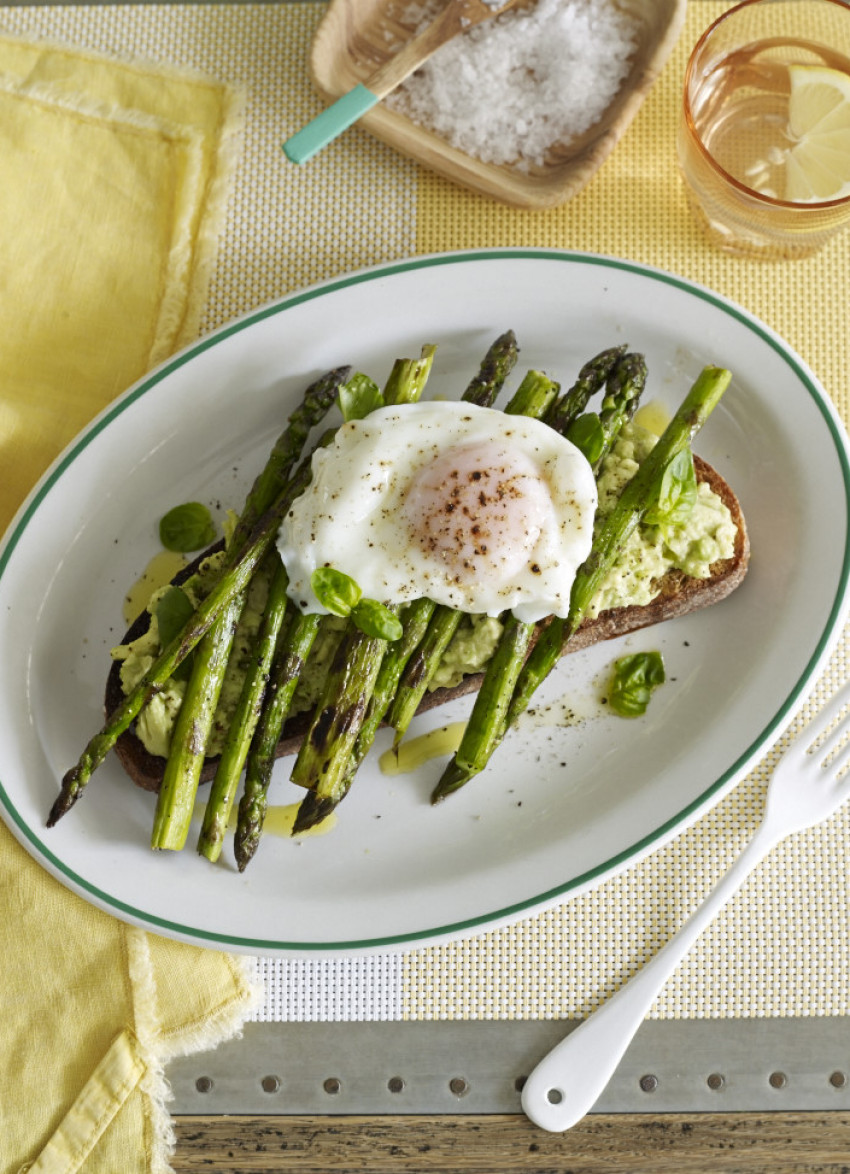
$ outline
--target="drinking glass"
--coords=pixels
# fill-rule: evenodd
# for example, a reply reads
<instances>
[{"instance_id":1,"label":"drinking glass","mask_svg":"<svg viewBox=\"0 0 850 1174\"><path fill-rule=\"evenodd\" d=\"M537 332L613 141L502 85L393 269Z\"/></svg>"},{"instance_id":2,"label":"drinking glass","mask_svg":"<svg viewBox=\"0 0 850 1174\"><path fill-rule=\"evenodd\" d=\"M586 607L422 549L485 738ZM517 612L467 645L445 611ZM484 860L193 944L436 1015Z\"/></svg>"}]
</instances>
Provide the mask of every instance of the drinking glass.
<instances>
[{"instance_id":1,"label":"drinking glass","mask_svg":"<svg viewBox=\"0 0 850 1174\"><path fill-rule=\"evenodd\" d=\"M677 140L679 164L690 206L713 242L725 251L770 259L808 257L850 222L850 119L844 119L850 110L850 7L841 0L746 0L716 20L698 40L688 63ZM814 130L800 134L789 119L795 87L808 86L807 116L812 122L812 80L828 84L816 87L817 95L835 101L836 110L827 101L822 110L816 101ZM815 180L814 189L800 193L801 175ZM828 177L817 162L828 163Z\"/></svg>"}]
</instances>

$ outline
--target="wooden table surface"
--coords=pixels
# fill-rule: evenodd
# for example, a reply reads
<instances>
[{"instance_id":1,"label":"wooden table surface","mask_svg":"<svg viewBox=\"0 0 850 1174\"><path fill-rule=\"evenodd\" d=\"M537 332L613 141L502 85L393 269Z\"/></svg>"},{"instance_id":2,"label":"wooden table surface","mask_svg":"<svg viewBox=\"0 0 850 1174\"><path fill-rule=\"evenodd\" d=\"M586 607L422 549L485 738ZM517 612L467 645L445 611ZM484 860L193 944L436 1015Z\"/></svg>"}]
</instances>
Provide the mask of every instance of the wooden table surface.
<instances>
[{"instance_id":1,"label":"wooden table surface","mask_svg":"<svg viewBox=\"0 0 850 1174\"><path fill-rule=\"evenodd\" d=\"M274 1116L270 1117L186 1116L176 1118L177 1150L171 1164L178 1174L209 1170L221 1174L262 1174L292 1171L298 1174L354 1174L402 1171L426 1174L499 1174L511 1171L539 1174L783 1174L848 1174L850 1170L850 1112L808 1113L672 1114L662 1115L590 1115L564 1135L545 1134L519 1115L415 1117Z\"/></svg>"}]
</instances>

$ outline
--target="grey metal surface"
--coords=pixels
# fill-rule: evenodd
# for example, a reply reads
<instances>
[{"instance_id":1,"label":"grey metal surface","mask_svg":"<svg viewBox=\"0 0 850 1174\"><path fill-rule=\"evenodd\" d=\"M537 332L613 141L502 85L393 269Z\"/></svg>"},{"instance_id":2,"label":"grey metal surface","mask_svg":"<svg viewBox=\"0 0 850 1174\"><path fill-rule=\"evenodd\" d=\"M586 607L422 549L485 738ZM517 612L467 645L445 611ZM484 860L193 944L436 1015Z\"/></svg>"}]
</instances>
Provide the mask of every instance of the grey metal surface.
<instances>
[{"instance_id":1,"label":"grey metal surface","mask_svg":"<svg viewBox=\"0 0 850 1174\"><path fill-rule=\"evenodd\" d=\"M549 1021L410 1022L406 1023L256 1023L247 1025L243 1036L209 1053L173 1061L167 1070L175 1098L170 1107L174 1114L479 1114L520 1112L519 1087L537 1060L575 1024ZM594 1112L662 1112L808 1110L850 1109L850 1018L779 1019L646 1020Z\"/></svg>"}]
</instances>

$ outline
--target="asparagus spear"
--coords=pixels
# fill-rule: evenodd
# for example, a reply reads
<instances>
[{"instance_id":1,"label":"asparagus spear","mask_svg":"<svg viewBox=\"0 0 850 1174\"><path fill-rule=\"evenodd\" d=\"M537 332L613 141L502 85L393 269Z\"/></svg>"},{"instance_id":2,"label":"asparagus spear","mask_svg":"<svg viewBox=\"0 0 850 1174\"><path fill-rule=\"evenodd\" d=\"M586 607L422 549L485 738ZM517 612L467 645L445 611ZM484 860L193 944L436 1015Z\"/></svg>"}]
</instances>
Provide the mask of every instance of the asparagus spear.
<instances>
[{"instance_id":1,"label":"asparagus spear","mask_svg":"<svg viewBox=\"0 0 850 1174\"><path fill-rule=\"evenodd\" d=\"M624 422L633 414L646 380L646 366L643 356L636 354L622 354L622 348L612 348L595 357L583 367L573 388L551 409L546 418L551 426L564 428L564 421L573 420L568 427L569 435L586 419L593 425L584 438L593 442L593 453L585 452L597 471L606 453L610 450ZM436 800L457 789L483 768L503 735L508 706L521 669L537 630L537 624L522 622L509 614L495 653L488 665L461 743L438 784L434 796ZM586 403L604 381L607 387L600 415L573 417L573 411L580 401Z\"/></svg>"},{"instance_id":2,"label":"asparagus spear","mask_svg":"<svg viewBox=\"0 0 850 1174\"><path fill-rule=\"evenodd\" d=\"M79 799L93 772L101 763L120 735L127 729L146 703L157 693L208 631L230 601L247 587L258 565L274 540L282 516L289 507L294 496L304 488L300 479L294 479L291 490L283 493L274 507L262 517L236 563L221 576L213 589L195 611L181 633L174 637L96 735L90 739L76 764L63 777L60 791L48 817L47 826L52 827Z\"/></svg>"},{"instance_id":3,"label":"asparagus spear","mask_svg":"<svg viewBox=\"0 0 850 1174\"><path fill-rule=\"evenodd\" d=\"M372 692L387 642L379 638L368 636L352 626L345 634L332 663L312 725L301 746L292 771L292 781L308 789L300 805L293 827L293 834L300 834L325 819L337 805L345 793L345 778L349 757L361 728L368 699Z\"/></svg>"},{"instance_id":4,"label":"asparagus spear","mask_svg":"<svg viewBox=\"0 0 850 1174\"><path fill-rule=\"evenodd\" d=\"M606 390L599 413L587 413L572 422L565 435L582 450L592 466L594 474L598 474L605 456L609 453L623 425L633 416L646 383L647 371L644 357L636 353L627 353L616 361L606 381Z\"/></svg>"},{"instance_id":5,"label":"asparagus spear","mask_svg":"<svg viewBox=\"0 0 850 1174\"><path fill-rule=\"evenodd\" d=\"M235 560L248 539L258 519L272 504L286 488L312 429L321 422L337 400L340 388L351 374L351 367L346 365L330 370L307 387L301 403L288 418L287 425L275 443L264 467L255 480L248 494L229 546L231 561Z\"/></svg>"},{"instance_id":6,"label":"asparagus spear","mask_svg":"<svg viewBox=\"0 0 850 1174\"><path fill-rule=\"evenodd\" d=\"M227 732L219 761L206 804L203 823L198 843L198 852L211 861L218 859L223 845L226 829L252 737L260 715L275 649L288 609L288 578L277 551L272 548L266 556L263 572L269 576L269 592L260 627L237 705Z\"/></svg>"},{"instance_id":7,"label":"asparagus spear","mask_svg":"<svg viewBox=\"0 0 850 1174\"><path fill-rule=\"evenodd\" d=\"M243 595L232 600L197 649L182 703L176 719L155 814L152 844L153 848L172 848L183 843L188 829L174 827L175 795L182 796L179 809L189 811L188 798L190 794L193 804L236 629L244 604ZM250 490L225 557L225 568L232 565L257 519L272 503L285 485L313 427L324 417L336 400L341 386L350 373L350 367L341 367L328 372L308 387L301 403L288 419L287 426L274 445L266 464Z\"/></svg>"},{"instance_id":8,"label":"asparagus spear","mask_svg":"<svg viewBox=\"0 0 850 1174\"><path fill-rule=\"evenodd\" d=\"M395 745L401 740L416 712L439 664L463 617L463 612L439 604L434 611L424 637L405 666L387 716L388 723L395 731Z\"/></svg>"},{"instance_id":9,"label":"asparagus spear","mask_svg":"<svg viewBox=\"0 0 850 1174\"><path fill-rule=\"evenodd\" d=\"M410 403L420 398L429 377L437 349L432 343L423 346L419 357L415 359L397 358L394 362L384 388L383 397L384 403L388 405Z\"/></svg>"},{"instance_id":10,"label":"asparagus spear","mask_svg":"<svg viewBox=\"0 0 850 1174\"><path fill-rule=\"evenodd\" d=\"M321 623L322 616L314 614L293 616L284 638L280 643L270 675L269 685L251 743L243 792L239 805L235 844L235 856L239 871L244 871L257 849L267 809L267 792L275 759L275 749L296 688Z\"/></svg>"},{"instance_id":11,"label":"asparagus spear","mask_svg":"<svg viewBox=\"0 0 850 1174\"><path fill-rule=\"evenodd\" d=\"M522 622L511 614L506 618L504 628L495 652L488 665L468 723L458 748L432 794L432 802L437 802L482 770L503 734L508 706L519 674L535 631L536 625Z\"/></svg>"},{"instance_id":12,"label":"asparagus spear","mask_svg":"<svg viewBox=\"0 0 850 1174\"><path fill-rule=\"evenodd\" d=\"M266 797L274 763L274 750L281 733L298 680L319 626L319 616L296 616L285 634L276 654L269 693L248 755L244 793L240 802L235 843L237 863L241 872L246 867L258 846L266 811ZM394 363L380 399L387 404L412 403L420 398L430 374L436 348L430 345L422 348L419 359L397 359ZM354 624L350 624L347 636L365 639ZM314 764L312 769L304 768L305 777L315 781ZM378 661L385 641L379 639L376 643ZM377 401L372 400L365 411L371 411ZM304 830L296 826L293 831Z\"/></svg>"},{"instance_id":13,"label":"asparagus spear","mask_svg":"<svg viewBox=\"0 0 850 1174\"><path fill-rule=\"evenodd\" d=\"M403 632L401 638L393 643L385 650L372 693L368 701L362 726L349 759L345 782L345 790L349 788L359 766L365 757L396 693L402 672L424 638L436 606L432 600L421 598L411 603L402 616Z\"/></svg>"},{"instance_id":14,"label":"asparagus spear","mask_svg":"<svg viewBox=\"0 0 850 1174\"><path fill-rule=\"evenodd\" d=\"M512 330L508 330L498 337L487 351L476 374L468 384L462 397L465 402L487 407L493 404L517 360L519 352L515 335Z\"/></svg>"},{"instance_id":15,"label":"asparagus spear","mask_svg":"<svg viewBox=\"0 0 850 1174\"><path fill-rule=\"evenodd\" d=\"M723 368L705 367L659 440L623 492L616 506L606 519L588 558L580 570L573 587L569 614L566 620L550 625L528 665L512 701L509 717L512 721L525 709L533 692L557 660L564 643L573 635L624 544L653 500L659 480L670 461L687 447L713 411L731 381L731 373Z\"/></svg>"},{"instance_id":16,"label":"asparagus spear","mask_svg":"<svg viewBox=\"0 0 850 1174\"><path fill-rule=\"evenodd\" d=\"M218 703L235 634L244 607L246 595L244 589L228 601L198 646L181 705L182 722L179 713L172 734L171 746L157 799L150 847L161 849L174 849L182 847L192 812L209 733Z\"/></svg>"},{"instance_id":17,"label":"asparagus spear","mask_svg":"<svg viewBox=\"0 0 850 1174\"><path fill-rule=\"evenodd\" d=\"M438 802L462 786L484 767L506 731L526 709L534 692L559 659L565 645L578 628L595 594L609 572L624 544L654 500L660 480L669 461L685 448L710 415L729 383L732 374L724 369L708 367L700 375L660 439L624 490L617 504L598 529L589 557L578 571L572 591L567 619L554 618L545 629L519 673L500 728L474 711L458 753L447 768L432 795L432 802Z\"/></svg>"},{"instance_id":18,"label":"asparagus spear","mask_svg":"<svg viewBox=\"0 0 850 1174\"><path fill-rule=\"evenodd\" d=\"M558 432L566 434L570 426L585 410L589 401L604 385L619 359L626 353L628 347L624 344L616 347L607 348L586 362L580 370L575 381L556 406L547 422Z\"/></svg>"},{"instance_id":19,"label":"asparagus spear","mask_svg":"<svg viewBox=\"0 0 850 1174\"><path fill-rule=\"evenodd\" d=\"M603 461L613 448L624 425L633 418L644 390L648 374L645 358L642 354L630 352L618 359L608 377L599 415L600 426L602 431L602 446L593 466L594 474L598 476Z\"/></svg>"},{"instance_id":20,"label":"asparagus spear","mask_svg":"<svg viewBox=\"0 0 850 1174\"><path fill-rule=\"evenodd\" d=\"M539 419L545 418L555 403L561 386L544 372L537 369L531 369L526 373L515 392L505 407L505 415L522 415Z\"/></svg>"},{"instance_id":21,"label":"asparagus spear","mask_svg":"<svg viewBox=\"0 0 850 1174\"><path fill-rule=\"evenodd\" d=\"M415 714L434 674L462 618L462 614L441 606L436 612L424 641L410 661L389 711L388 721L396 732L395 745L399 743ZM604 350L584 364L570 389L556 403L546 406L546 420L556 431L563 432L580 416L589 401L602 387L626 349L625 344ZM520 398L515 404L507 406L506 410L526 415ZM522 392L522 386L517 393L518 398Z\"/></svg>"}]
</instances>

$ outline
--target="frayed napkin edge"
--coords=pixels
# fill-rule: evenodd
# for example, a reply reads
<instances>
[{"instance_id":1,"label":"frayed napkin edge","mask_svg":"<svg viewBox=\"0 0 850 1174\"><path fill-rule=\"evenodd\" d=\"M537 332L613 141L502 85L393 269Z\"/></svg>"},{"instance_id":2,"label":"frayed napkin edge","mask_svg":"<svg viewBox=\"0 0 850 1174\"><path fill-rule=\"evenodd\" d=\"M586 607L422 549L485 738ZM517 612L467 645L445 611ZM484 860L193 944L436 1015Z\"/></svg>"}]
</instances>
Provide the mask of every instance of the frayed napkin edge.
<instances>
[{"instance_id":1,"label":"frayed napkin edge","mask_svg":"<svg viewBox=\"0 0 850 1174\"><path fill-rule=\"evenodd\" d=\"M225 954L217 955L230 969L234 982L234 993L204 1018L167 1033L161 1031L157 1009L156 979L146 931L127 925L125 933L128 972L132 988L135 1016L135 1031L145 1062L145 1072L140 1082L140 1090L144 1096L151 1160L151 1174L174 1174L169 1160L176 1147L176 1136L168 1105L174 1097L165 1072L166 1062L174 1058L213 1049L227 1040L241 1037L245 1024L264 999L264 988L258 974L255 958Z\"/></svg>"}]
</instances>

